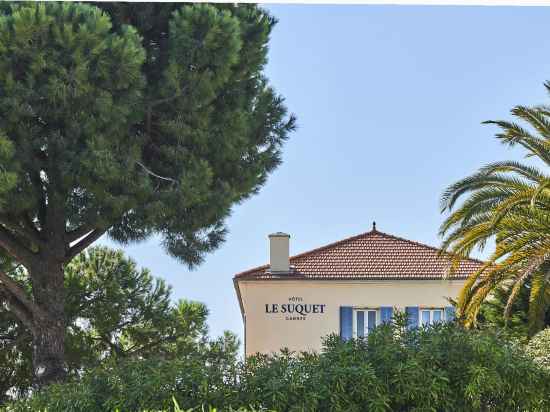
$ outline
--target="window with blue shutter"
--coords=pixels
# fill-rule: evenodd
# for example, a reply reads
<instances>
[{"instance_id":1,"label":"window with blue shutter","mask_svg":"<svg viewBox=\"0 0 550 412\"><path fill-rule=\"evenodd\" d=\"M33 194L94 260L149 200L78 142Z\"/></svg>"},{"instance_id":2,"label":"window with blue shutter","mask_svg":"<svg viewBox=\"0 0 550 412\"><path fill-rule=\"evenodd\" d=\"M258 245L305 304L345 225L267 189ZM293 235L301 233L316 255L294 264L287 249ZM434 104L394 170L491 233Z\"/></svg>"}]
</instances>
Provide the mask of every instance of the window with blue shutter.
<instances>
[{"instance_id":1,"label":"window with blue shutter","mask_svg":"<svg viewBox=\"0 0 550 412\"><path fill-rule=\"evenodd\" d=\"M455 318L455 308L452 306L447 306L449 307L445 307L445 320L448 322L450 322L454 320Z\"/></svg>"},{"instance_id":2,"label":"window with blue shutter","mask_svg":"<svg viewBox=\"0 0 550 412\"><path fill-rule=\"evenodd\" d=\"M419 307L417 306L408 306L407 308L406 306L407 321L407 325L409 329L415 328L419 326Z\"/></svg>"},{"instance_id":3,"label":"window with blue shutter","mask_svg":"<svg viewBox=\"0 0 550 412\"><path fill-rule=\"evenodd\" d=\"M390 307L384 307L384 306L380 308L380 311L381 323L390 323L393 315L393 309L390 305Z\"/></svg>"},{"instance_id":4,"label":"window with blue shutter","mask_svg":"<svg viewBox=\"0 0 550 412\"><path fill-rule=\"evenodd\" d=\"M353 311L352 307L342 306L340 309L340 337L344 340L348 340L352 338L353 330Z\"/></svg>"}]
</instances>

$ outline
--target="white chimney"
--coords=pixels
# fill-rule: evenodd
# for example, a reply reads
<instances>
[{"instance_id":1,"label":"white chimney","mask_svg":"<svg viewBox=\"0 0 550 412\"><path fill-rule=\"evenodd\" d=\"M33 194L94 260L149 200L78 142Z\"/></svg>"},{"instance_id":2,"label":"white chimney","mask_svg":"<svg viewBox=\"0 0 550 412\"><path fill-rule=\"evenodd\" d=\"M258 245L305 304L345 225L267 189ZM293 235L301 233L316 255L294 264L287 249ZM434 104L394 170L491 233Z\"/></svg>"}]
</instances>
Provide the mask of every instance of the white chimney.
<instances>
[{"instance_id":1,"label":"white chimney","mask_svg":"<svg viewBox=\"0 0 550 412\"><path fill-rule=\"evenodd\" d=\"M289 259L289 241L290 235L285 233L279 232L268 235L270 242L270 268L271 272L283 272L288 273L290 268Z\"/></svg>"}]
</instances>

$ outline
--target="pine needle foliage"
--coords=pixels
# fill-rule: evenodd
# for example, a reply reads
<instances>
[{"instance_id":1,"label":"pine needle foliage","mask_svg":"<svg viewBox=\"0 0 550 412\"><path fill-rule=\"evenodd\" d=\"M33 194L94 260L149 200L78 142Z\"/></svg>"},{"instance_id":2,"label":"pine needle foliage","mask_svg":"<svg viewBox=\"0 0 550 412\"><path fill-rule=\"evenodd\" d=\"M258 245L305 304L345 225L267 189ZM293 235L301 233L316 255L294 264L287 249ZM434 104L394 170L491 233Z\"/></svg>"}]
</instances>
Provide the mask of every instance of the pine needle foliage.
<instances>
[{"instance_id":1,"label":"pine needle foliage","mask_svg":"<svg viewBox=\"0 0 550 412\"><path fill-rule=\"evenodd\" d=\"M295 125L293 116L287 117L283 100L268 84L262 72L266 63L267 43L276 19L255 6L213 6L207 5L106 3L97 6L54 2L4 5L0 21L0 131L1 191L5 192L3 213L11 215L13 225L27 215L38 231L44 226L44 215L55 194L59 199L67 232L79 231L82 236L95 229L108 232L111 237L122 242L144 239L153 233L159 233L168 252L189 265L200 263L203 254L217 247L225 232L222 223L232 205L255 193L265 182L268 174L280 163L281 145ZM14 235L25 236L14 229Z\"/></svg>"},{"instance_id":2,"label":"pine needle foliage","mask_svg":"<svg viewBox=\"0 0 550 412\"><path fill-rule=\"evenodd\" d=\"M77 256L65 269L65 286L68 292L65 308L66 314L65 342L68 373L69 377L77 377L93 368L124 360L158 358L172 360L218 346L227 354L236 354L238 347L238 339L228 331L216 342L208 338L207 318L209 310L201 303L182 300L172 303L171 289L162 279L154 278L147 269L138 269L136 263L117 250L94 246ZM33 391L32 354L32 334L6 307L0 307L0 405L13 398L25 396ZM24 273L19 273L18 278L26 288L31 289L28 276Z\"/></svg>"},{"instance_id":3,"label":"pine needle foliage","mask_svg":"<svg viewBox=\"0 0 550 412\"><path fill-rule=\"evenodd\" d=\"M273 90L264 75L269 37L276 20L256 5L221 5L170 3L148 3L4 2L0 4L0 253L14 264L25 266L34 288L27 290L5 271L0 271L0 298L33 334L33 367L38 385L64 379L67 369L64 354L64 266L104 234L123 244L157 236L168 254L193 268L201 262L206 254L220 245L226 234L224 222L232 207L258 192L270 173L280 164L282 145L295 127L295 118L288 114L282 97Z\"/></svg>"}]
</instances>

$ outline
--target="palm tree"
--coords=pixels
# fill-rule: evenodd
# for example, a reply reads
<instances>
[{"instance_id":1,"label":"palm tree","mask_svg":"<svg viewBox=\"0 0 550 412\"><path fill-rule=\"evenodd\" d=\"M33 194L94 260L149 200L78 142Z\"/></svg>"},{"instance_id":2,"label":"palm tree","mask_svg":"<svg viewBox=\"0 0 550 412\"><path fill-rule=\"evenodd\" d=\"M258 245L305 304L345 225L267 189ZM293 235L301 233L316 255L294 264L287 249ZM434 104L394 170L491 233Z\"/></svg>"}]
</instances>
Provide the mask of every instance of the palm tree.
<instances>
[{"instance_id":1,"label":"palm tree","mask_svg":"<svg viewBox=\"0 0 550 412\"><path fill-rule=\"evenodd\" d=\"M484 266L468 278L457 300L457 316L469 327L475 325L480 306L489 295L499 287L511 288L503 316L509 319L511 309L522 288L529 288L528 326L530 335L536 333L544 324L545 311L550 305L550 176L544 172L550 165L550 107L544 106L529 107L517 106L512 111L512 115L527 125L529 130L514 122L500 121L484 122L497 125L501 131L495 136L509 146L519 145L525 149L528 157L534 157L543 164L540 168L513 161L496 162L483 167L476 173L448 187L441 198L441 210L450 214L440 227L440 234L444 239L441 249L451 254L455 263L468 256L474 248L484 249L488 240L495 238L496 244L495 249ZM550 93L550 82L544 85ZM462 198L462 203L458 205L457 201Z\"/></svg>"}]
</instances>

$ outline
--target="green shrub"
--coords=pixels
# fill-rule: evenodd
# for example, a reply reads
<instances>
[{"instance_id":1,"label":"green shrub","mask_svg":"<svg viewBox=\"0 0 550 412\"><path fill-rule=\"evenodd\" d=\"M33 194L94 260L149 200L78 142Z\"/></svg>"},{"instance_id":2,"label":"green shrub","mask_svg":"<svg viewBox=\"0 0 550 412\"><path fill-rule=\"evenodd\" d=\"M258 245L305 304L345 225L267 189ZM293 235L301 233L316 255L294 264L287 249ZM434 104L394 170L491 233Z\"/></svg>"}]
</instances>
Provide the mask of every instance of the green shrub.
<instances>
[{"instance_id":1,"label":"green shrub","mask_svg":"<svg viewBox=\"0 0 550 412\"><path fill-rule=\"evenodd\" d=\"M364 340L357 340L343 343L335 336L326 339L324 352L318 355L309 353L293 354L286 352L273 356L260 355L250 359L241 378L241 404L253 404L281 411L513 411L549 411L550 375L538 367L517 347L488 332L466 331L454 325L438 325L434 327L401 333L395 326L380 326Z\"/></svg>"},{"instance_id":2,"label":"green shrub","mask_svg":"<svg viewBox=\"0 0 550 412\"><path fill-rule=\"evenodd\" d=\"M52 385L29 399L14 405L10 411L36 411L41 410L71 412L115 411L168 410L173 407L173 396L177 399L180 408L184 410L203 405L224 405L226 398L234 399L234 385L226 372L215 367L205 366L204 357L186 360L170 361L155 359L121 362L115 365L96 369L79 380L64 384Z\"/></svg>"},{"instance_id":3,"label":"green shrub","mask_svg":"<svg viewBox=\"0 0 550 412\"><path fill-rule=\"evenodd\" d=\"M535 362L549 371L550 371L550 328L546 328L540 332L535 335L530 341L527 346L527 353L534 358Z\"/></svg>"},{"instance_id":4,"label":"green shrub","mask_svg":"<svg viewBox=\"0 0 550 412\"><path fill-rule=\"evenodd\" d=\"M177 361L153 360L124 362L87 373L78 381L61 385L54 385L28 399L10 407L9 412L49 410L59 412L85 411L89 412L157 410L171 410L175 397L182 410L210 405L220 411L235 410L241 407L280 411L461 411L535 411L546 412L550 410L550 373L536 364L521 348L487 331L467 331L455 325L448 324L408 331L398 325L381 325L365 339L342 342L335 336L327 337L322 353L294 353L284 350L274 355L257 355L249 358L246 363L236 363L224 357L223 350L206 352L199 356L190 355Z\"/></svg>"}]
</instances>

